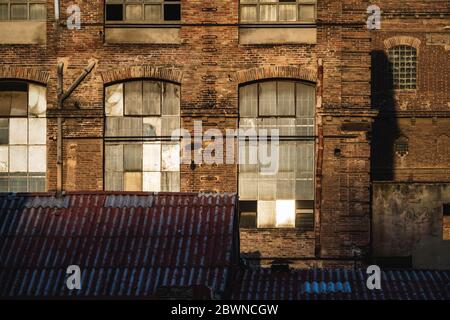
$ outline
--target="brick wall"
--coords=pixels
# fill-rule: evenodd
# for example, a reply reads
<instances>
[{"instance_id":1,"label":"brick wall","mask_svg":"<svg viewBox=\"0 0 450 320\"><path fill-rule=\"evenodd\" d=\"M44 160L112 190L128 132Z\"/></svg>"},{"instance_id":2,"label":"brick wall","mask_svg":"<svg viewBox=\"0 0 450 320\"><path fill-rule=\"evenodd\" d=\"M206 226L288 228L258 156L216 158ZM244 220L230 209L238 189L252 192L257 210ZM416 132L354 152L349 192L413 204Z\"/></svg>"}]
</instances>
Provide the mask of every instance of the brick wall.
<instances>
[{"instance_id":1,"label":"brick wall","mask_svg":"<svg viewBox=\"0 0 450 320\"><path fill-rule=\"evenodd\" d=\"M64 188L68 190L100 190L103 186L103 100L105 83L136 77L152 77L179 82L181 86L181 112L183 126L191 129L194 120L204 120L204 131L211 127L236 129L238 121L238 86L244 82L273 77L316 81L318 58L323 59L324 67L323 84L323 108L318 111L318 120L323 118L323 136L324 157L321 165L322 174L318 176L322 190L316 214L316 230L312 233L268 231L250 231L241 233L241 249L246 252L260 251L261 257L322 258L349 258L353 247L369 247L369 205L370 153L368 133L374 115L370 110L370 61L371 37L365 26L367 1L338 0L323 0L318 3L317 45L240 45L238 37L238 1L182 1L181 45L113 45L104 43L103 1L78 1L82 14L82 30L68 30L64 25L66 9L73 2L61 0L61 25L54 22L53 1L48 0L47 46L0 46L1 65L13 68L32 68L49 75L48 84L48 190L56 190L56 116L64 116ZM232 165L199 166L194 170L182 165L182 191L206 191L225 192L237 190L237 167ZM91 59L97 60L97 66L66 102L63 110L56 109L56 64L64 61L64 86L66 90ZM343 129L343 123L357 123L354 129ZM201 9L215 6L218 11L210 12ZM369 123L362 129L355 128L361 123ZM338 148L342 154L335 155Z\"/></svg>"}]
</instances>

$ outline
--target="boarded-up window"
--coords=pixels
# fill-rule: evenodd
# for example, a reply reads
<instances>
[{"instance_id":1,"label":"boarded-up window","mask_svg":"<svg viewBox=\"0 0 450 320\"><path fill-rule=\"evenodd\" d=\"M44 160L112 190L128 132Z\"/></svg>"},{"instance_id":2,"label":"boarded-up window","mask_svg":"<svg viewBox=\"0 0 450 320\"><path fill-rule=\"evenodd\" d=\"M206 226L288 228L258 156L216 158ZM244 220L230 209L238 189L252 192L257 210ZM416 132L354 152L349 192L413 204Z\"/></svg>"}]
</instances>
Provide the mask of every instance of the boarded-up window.
<instances>
[{"instance_id":1,"label":"boarded-up window","mask_svg":"<svg viewBox=\"0 0 450 320\"><path fill-rule=\"evenodd\" d=\"M105 89L105 112L106 118L105 143L105 189L119 191L123 190L136 191L179 191L180 185L179 178L180 164L180 142L168 142L163 137L171 137L174 130L180 128L180 89L178 85L156 81L144 80L138 80L110 86Z\"/></svg>"},{"instance_id":2,"label":"boarded-up window","mask_svg":"<svg viewBox=\"0 0 450 320\"><path fill-rule=\"evenodd\" d=\"M239 152L240 156L239 175L239 196L241 201L257 201L257 226L261 228L283 228L294 227L299 224L298 220L299 212L306 209L302 207L301 203L314 200L314 140L315 90L313 86L305 83L290 81L270 81L240 87L240 128L246 130L250 128L255 129L260 138L263 133L260 129L278 129L280 136L278 144L278 152L276 156L277 164L276 172L268 173L262 170L268 166L262 164L259 158L255 163L250 163L250 155L259 154L261 146L241 141ZM304 226L308 220L311 224L313 220L303 219L302 229L309 229ZM270 150L273 142L269 141L266 150Z\"/></svg>"}]
</instances>

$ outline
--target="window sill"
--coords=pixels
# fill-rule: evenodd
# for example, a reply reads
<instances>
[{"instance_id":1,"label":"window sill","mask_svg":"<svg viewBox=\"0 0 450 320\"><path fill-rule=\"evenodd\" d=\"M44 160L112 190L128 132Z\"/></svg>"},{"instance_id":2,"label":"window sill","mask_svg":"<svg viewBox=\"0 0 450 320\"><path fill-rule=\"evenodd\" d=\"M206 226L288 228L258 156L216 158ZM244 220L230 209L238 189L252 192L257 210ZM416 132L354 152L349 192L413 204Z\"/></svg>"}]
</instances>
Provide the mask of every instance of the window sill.
<instances>
[{"instance_id":1,"label":"window sill","mask_svg":"<svg viewBox=\"0 0 450 320\"><path fill-rule=\"evenodd\" d=\"M276 24L271 25L263 24L256 25L240 25L239 30L239 43L243 45L266 44L270 44L274 45L279 44L317 44L317 29L315 24L305 25L293 24L282 24L284 25Z\"/></svg>"},{"instance_id":2,"label":"window sill","mask_svg":"<svg viewBox=\"0 0 450 320\"><path fill-rule=\"evenodd\" d=\"M7 21L0 21L0 30L3 30L0 34L0 45L25 44L46 44L46 21L13 21L9 20Z\"/></svg>"},{"instance_id":3,"label":"window sill","mask_svg":"<svg viewBox=\"0 0 450 320\"><path fill-rule=\"evenodd\" d=\"M105 24L105 42L108 44L181 44L180 31L180 26L175 24L161 25L142 25L144 24L135 25L127 24L119 25Z\"/></svg>"}]
</instances>

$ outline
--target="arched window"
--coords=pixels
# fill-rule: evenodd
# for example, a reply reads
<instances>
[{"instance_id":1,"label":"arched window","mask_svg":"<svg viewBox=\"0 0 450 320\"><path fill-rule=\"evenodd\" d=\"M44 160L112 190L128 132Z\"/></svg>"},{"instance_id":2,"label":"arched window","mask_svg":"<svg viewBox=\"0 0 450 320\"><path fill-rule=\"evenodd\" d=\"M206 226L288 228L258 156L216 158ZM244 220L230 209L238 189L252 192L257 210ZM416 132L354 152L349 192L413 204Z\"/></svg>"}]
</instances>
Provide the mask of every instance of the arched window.
<instances>
[{"instance_id":1,"label":"arched window","mask_svg":"<svg viewBox=\"0 0 450 320\"><path fill-rule=\"evenodd\" d=\"M417 83L417 51L414 47L406 45L397 45L388 49L388 54L390 69L390 73L392 74L393 84L394 89L416 89Z\"/></svg>"},{"instance_id":2,"label":"arched window","mask_svg":"<svg viewBox=\"0 0 450 320\"><path fill-rule=\"evenodd\" d=\"M46 132L47 128L46 113L46 88L40 85L19 81L0 81L0 192L41 192L46 190Z\"/></svg>"},{"instance_id":3,"label":"arched window","mask_svg":"<svg viewBox=\"0 0 450 320\"><path fill-rule=\"evenodd\" d=\"M312 85L300 82L279 80L281 81L267 81L246 85L240 88L240 118L239 125L242 130L254 129L257 133L262 129L279 129L279 142L277 171L270 174L264 173L261 158L256 164L252 164L249 157L260 152L251 145L250 140L245 142L245 147L241 144L242 138L239 146L240 156L245 155L245 161L240 161L239 172L239 190L241 221L241 226L265 228L281 227L285 228L300 227L311 228L313 210L314 190L314 131L315 89Z\"/></svg>"},{"instance_id":4,"label":"arched window","mask_svg":"<svg viewBox=\"0 0 450 320\"><path fill-rule=\"evenodd\" d=\"M105 113L106 117L105 140L105 189L111 191L150 191L157 192L162 191L175 192L180 190L180 144L170 140L173 130L180 128L180 89L179 85L160 81L138 80L111 85L105 88Z\"/></svg>"}]
</instances>

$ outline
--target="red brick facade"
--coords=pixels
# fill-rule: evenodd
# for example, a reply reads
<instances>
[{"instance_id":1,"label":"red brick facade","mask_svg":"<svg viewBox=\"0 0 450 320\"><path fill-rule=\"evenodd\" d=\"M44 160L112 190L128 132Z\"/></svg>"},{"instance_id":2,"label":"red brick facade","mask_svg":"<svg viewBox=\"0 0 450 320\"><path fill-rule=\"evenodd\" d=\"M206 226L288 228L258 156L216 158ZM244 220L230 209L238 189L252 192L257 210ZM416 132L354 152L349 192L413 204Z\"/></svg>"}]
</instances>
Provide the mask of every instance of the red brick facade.
<instances>
[{"instance_id":1,"label":"red brick facade","mask_svg":"<svg viewBox=\"0 0 450 320\"><path fill-rule=\"evenodd\" d=\"M404 20L384 21L381 31L369 31L366 27L368 1L342 0L319 0L317 10L317 44L243 45L239 43L239 1L182 1L182 17L179 44L107 44L104 40L104 1L78 1L82 14L82 30L70 30L65 27L66 9L73 2L61 0L61 23L54 21L53 1L49 0L47 14L47 45L0 45L0 78L15 78L47 84L48 116L48 159L47 186L50 191L56 190L56 116L63 115L63 185L65 190L103 190L104 85L136 78L150 78L178 83L181 87L181 115L183 127L192 129L194 120L203 120L203 128L236 129L238 124L238 85L253 81L277 78L303 80L318 83L321 75L318 71L318 60L323 59L323 86L318 95L316 153L316 179L317 191L314 231L302 232L295 230L241 230L240 244L242 253L264 259L269 263L273 259L284 258L297 265L352 265L355 249L368 254L371 249L371 127L381 104L375 101L371 108L371 50L384 50L389 38L400 36L417 38L424 70L419 77L420 90L401 98L406 107L405 115L419 102L418 109L448 116L449 86L448 46L427 46L426 32L418 31L412 35L413 27L404 33ZM237 165L200 165L194 171L187 165L181 165L181 191L237 192ZM57 62L64 62L64 88L68 88L91 59L97 62L94 69L65 103L63 110L57 110ZM436 17L432 25L424 27L411 17L409 21L420 29L432 30L445 27L445 19ZM427 113L430 123L426 128L445 135L446 120L439 117L435 126ZM438 8L444 2L435 1Z\"/></svg>"}]
</instances>

